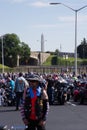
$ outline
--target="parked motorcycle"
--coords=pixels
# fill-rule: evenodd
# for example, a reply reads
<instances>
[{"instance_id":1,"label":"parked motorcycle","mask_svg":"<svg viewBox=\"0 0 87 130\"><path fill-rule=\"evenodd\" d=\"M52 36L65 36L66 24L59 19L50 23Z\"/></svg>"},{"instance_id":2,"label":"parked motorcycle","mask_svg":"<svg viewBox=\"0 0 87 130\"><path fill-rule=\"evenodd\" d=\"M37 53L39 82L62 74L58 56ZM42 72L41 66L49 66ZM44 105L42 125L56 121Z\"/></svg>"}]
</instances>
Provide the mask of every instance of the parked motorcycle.
<instances>
[{"instance_id":1,"label":"parked motorcycle","mask_svg":"<svg viewBox=\"0 0 87 130\"><path fill-rule=\"evenodd\" d=\"M63 83L58 82L56 83L54 89L55 87L54 92L54 103L57 103L61 105L65 105L64 104L66 101L67 97L66 88L61 84Z\"/></svg>"},{"instance_id":2,"label":"parked motorcycle","mask_svg":"<svg viewBox=\"0 0 87 130\"><path fill-rule=\"evenodd\" d=\"M13 92L11 88L6 88L5 93L5 105L10 106L14 106L15 104L15 100L16 96L14 92Z\"/></svg>"}]
</instances>

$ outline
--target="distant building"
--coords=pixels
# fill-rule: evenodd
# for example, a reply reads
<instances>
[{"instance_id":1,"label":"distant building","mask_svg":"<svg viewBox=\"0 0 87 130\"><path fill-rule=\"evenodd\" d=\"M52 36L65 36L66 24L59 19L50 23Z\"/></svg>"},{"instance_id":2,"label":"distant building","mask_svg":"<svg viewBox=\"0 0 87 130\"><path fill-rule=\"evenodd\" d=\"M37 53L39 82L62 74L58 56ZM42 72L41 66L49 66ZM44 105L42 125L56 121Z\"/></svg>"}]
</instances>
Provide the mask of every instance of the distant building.
<instances>
[{"instance_id":1,"label":"distant building","mask_svg":"<svg viewBox=\"0 0 87 130\"><path fill-rule=\"evenodd\" d=\"M41 52L44 52L44 36L45 35L41 34Z\"/></svg>"},{"instance_id":2,"label":"distant building","mask_svg":"<svg viewBox=\"0 0 87 130\"><path fill-rule=\"evenodd\" d=\"M59 56L64 57L62 58L66 57L67 60L68 58L69 57L75 57L75 54L74 53L66 52L59 52Z\"/></svg>"}]
</instances>

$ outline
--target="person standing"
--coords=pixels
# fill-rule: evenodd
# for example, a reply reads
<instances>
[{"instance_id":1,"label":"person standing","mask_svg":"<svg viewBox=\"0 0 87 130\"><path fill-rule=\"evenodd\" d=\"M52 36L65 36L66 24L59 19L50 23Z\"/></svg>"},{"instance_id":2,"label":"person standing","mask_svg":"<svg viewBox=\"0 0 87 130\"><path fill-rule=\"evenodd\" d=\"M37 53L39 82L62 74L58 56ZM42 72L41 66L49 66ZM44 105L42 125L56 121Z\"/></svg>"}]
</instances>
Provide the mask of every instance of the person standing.
<instances>
[{"instance_id":1,"label":"person standing","mask_svg":"<svg viewBox=\"0 0 87 130\"><path fill-rule=\"evenodd\" d=\"M16 80L15 83L15 90L14 90L16 94L16 110L18 110L21 103L23 99L23 96L24 88L29 86L29 85L25 78L24 78L22 73L20 71L19 76Z\"/></svg>"},{"instance_id":2,"label":"person standing","mask_svg":"<svg viewBox=\"0 0 87 130\"><path fill-rule=\"evenodd\" d=\"M47 94L45 89L40 86L40 81L41 81L39 76L37 75L33 75L31 76L30 76L28 80L29 80L29 87L26 92L26 95L21 106L20 110L23 122L24 122L25 126L27 126L26 130L46 130L46 120L49 109L48 95Z\"/></svg>"},{"instance_id":3,"label":"person standing","mask_svg":"<svg viewBox=\"0 0 87 130\"><path fill-rule=\"evenodd\" d=\"M13 78L9 77L8 78L8 84L9 88L13 91L11 92L14 92L15 86L15 81L11 79Z\"/></svg>"}]
</instances>

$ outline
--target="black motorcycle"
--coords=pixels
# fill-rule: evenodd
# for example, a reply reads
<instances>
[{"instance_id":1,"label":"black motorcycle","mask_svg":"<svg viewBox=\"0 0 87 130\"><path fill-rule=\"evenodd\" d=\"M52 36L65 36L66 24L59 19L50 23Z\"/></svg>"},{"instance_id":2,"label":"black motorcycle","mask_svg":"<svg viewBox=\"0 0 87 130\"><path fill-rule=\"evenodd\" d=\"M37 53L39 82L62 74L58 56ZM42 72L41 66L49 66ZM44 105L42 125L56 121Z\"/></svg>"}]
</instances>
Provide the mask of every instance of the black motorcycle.
<instances>
[{"instance_id":1,"label":"black motorcycle","mask_svg":"<svg viewBox=\"0 0 87 130\"><path fill-rule=\"evenodd\" d=\"M66 88L61 84L63 83L58 82L55 84L54 91L54 103L57 103L61 105L65 105L64 104L66 101L67 93L66 92Z\"/></svg>"},{"instance_id":2,"label":"black motorcycle","mask_svg":"<svg viewBox=\"0 0 87 130\"><path fill-rule=\"evenodd\" d=\"M5 105L10 106L14 106L15 104L16 95L15 94L12 90L11 88L6 88L5 91Z\"/></svg>"}]
</instances>

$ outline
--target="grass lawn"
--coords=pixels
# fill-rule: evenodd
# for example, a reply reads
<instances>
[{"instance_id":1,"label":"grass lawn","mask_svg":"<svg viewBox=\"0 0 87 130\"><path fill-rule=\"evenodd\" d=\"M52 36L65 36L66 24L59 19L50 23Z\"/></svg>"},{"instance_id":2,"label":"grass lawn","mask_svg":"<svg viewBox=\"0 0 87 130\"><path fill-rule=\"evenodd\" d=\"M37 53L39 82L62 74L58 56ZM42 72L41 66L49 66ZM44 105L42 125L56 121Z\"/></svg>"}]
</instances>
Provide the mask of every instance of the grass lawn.
<instances>
[{"instance_id":1,"label":"grass lawn","mask_svg":"<svg viewBox=\"0 0 87 130\"><path fill-rule=\"evenodd\" d=\"M2 69L3 67L1 63L0 65L0 69ZM4 68L9 68L8 66L4 66Z\"/></svg>"}]
</instances>

